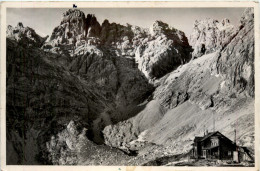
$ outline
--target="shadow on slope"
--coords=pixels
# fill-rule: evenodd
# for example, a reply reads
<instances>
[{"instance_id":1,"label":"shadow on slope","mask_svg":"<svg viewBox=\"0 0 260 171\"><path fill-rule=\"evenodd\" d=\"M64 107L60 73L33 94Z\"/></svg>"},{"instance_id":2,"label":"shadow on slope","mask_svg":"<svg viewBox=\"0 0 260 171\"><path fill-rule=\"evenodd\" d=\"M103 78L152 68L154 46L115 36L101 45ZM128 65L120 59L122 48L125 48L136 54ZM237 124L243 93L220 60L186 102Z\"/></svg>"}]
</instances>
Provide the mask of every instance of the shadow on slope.
<instances>
[{"instance_id":1,"label":"shadow on slope","mask_svg":"<svg viewBox=\"0 0 260 171\"><path fill-rule=\"evenodd\" d=\"M7 39L7 102L6 106L7 126L7 149L11 151L7 155L7 164L51 164L47 157L46 142L50 140L51 135L55 135L66 127L69 121L73 120L78 123L77 129L88 128L89 135L94 134L99 134L106 125L114 124L118 122L129 118L135 115L146 106L137 106L152 93L153 88L138 69L133 67L135 61L127 59L114 57L107 54L105 56L91 55L85 55L83 58L86 62L91 56L93 61L89 63L89 67L86 67L86 72L81 75L65 66L56 59L56 54L45 52L38 48L21 45L12 40ZM97 119L101 120L96 124L101 127L93 131L93 124ZM103 144L102 134L100 139L91 139L99 143ZM114 72L106 68L114 68ZM92 74L93 77L88 77Z\"/></svg>"}]
</instances>

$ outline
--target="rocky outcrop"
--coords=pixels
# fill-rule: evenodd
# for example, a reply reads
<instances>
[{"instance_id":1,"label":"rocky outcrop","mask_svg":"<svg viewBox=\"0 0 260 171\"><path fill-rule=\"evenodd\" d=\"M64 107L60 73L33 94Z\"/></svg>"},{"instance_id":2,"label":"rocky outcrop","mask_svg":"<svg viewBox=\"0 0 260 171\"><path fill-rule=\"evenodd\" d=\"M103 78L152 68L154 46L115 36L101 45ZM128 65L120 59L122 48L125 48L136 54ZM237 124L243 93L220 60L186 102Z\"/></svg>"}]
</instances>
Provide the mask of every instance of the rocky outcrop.
<instances>
[{"instance_id":1,"label":"rocky outcrop","mask_svg":"<svg viewBox=\"0 0 260 171\"><path fill-rule=\"evenodd\" d=\"M60 25L56 27L53 31L49 42L45 44L45 48L48 48L48 46L57 47L65 47L69 48L68 44L69 45L71 46L71 49L76 46L87 43L89 42L86 40L92 40L93 37L98 38L100 34L101 28L100 24L99 23L94 15L88 14L86 18L85 15L82 11L75 9L72 10L70 9L63 14L63 17L61 22Z\"/></svg>"},{"instance_id":2,"label":"rocky outcrop","mask_svg":"<svg viewBox=\"0 0 260 171\"><path fill-rule=\"evenodd\" d=\"M139 71L133 59L131 59L120 57L116 57L116 53L105 50L101 51L95 48L93 50L89 51L82 55L75 56L70 65L69 68L70 71L80 76L84 79L94 84L98 88L100 93L106 98L114 102L120 112L122 111L126 114L128 107L133 106L138 104L148 96L153 90L153 86L149 84L147 79L146 79L141 71Z\"/></svg>"},{"instance_id":3,"label":"rocky outcrop","mask_svg":"<svg viewBox=\"0 0 260 171\"><path fill-rule=\"evenodd\" d=\"M114 149L110 147L102 145L97 145L91 141L86 137L87 129L83 128L82 130L78 130L78 128L74 121L70 121L66 128L60 132L56 135L51 136L49 141L46 143L48 154L48 158L52 164L59 165L126 165L131 157L127 156L121 151L117 149Z\"/></svg>"},{"instance_id":4,"label":"rocky outcrop","mask_svg":"<svg viewBox=\"0 0 260 171\"><path fill-rule=\"evenodd\" d=\"M77 141L80 137L84 137L84 134L86 134L86 130L81 131L83 132L79 136L79 133L73 121L71 121L67 126L67 128L55 136L51 136L50 141L46 143L47 150L49 154L48 155L48 159L55 165L62 165L66 164L71 165L75 165L77 161L77 157L75 152L73 152L79 150L77 145Z\"/></svg>"},{"instance_id":5,"label":"rocky outcrop","mask_svg":"<svg viewBox=\"0 0 260 171\"><path fill-rule=\"evenodd\" d=\"M107 20L103 20L101 31L100 38L104 44L109 45L116 45L116 44L121 42L124 37L128 37L129 41L130 40L132 39L134 35L131 29L131 25L124 26L116 23L111 23Z\"/></svg>"},{"instance_id":6,"label":"rocky outcrop","mask_svg":"<svg viewBox=\"0 0 260 171\"><path fill-rule=\"evenodd\" d=\"M86 34L87 32L86 36L89 37L99 37L101 29L101 27L95 16L95 15L88 14L85 22L86 24Z\"/></svg>"},{"instance_id":7,"label":"rocky outcrop","mask_svg":"<svg viewBox=\"0 0 260 171\"><path fill-rule=\"evenodd\" d=\"M190 52L192 51L190 47L187 39L184 33L176 29L171 27L167 24L160 21L156 21L150 29L150 33L147 38L141 41L141 45L137 47L135 54L136 60L138 63L138 68L149 78L159 78L183 64L188 62L191 58Z\"/></svg>"},{"instance_id":8,"label":"rocky outcrop","mask_svg":"<svg viewBox=\"0 0 260 171\"><path fill-rule=\"evenodd\" d=\"M83 39L85 36L87 32L87 30L85 30L86 26L85 18L85 14L79 10L69 10L64 13L63 12L63 17L61 22L59 26L55 27L52 34L50 38L51 45L53 46L57 46L61 44L74 44L81 39Z\"/></svg>"},{"instance_id":9,"label":"rocky outcrop","mask_svg":"<svg viewBox=\"0 0 260 171\"><path fill-rule=\"evenodd\" d=\"M24 46L30 46L41 47L44 43L47 40L48 36L44 37L39 36L32 28L28 27L24 27L22 23L18 23L16 27L12 27L11 25L8 25L6 33L6 37L13 40L17 41L20 44Z\"/></svg>"},{"instance_id":10,"label":"rocky outcrop","mask_svg":"<svg viewBox=\"0 0 260 171\"><path fill-rule=\"evenodd\" d=\"M194 24L192 32L189 39L189 43L190 43L194 50L192 54L194 58L202 56L202 55L214 52L217 50L221 49L225 42L229 40L233 35L236 31L233 25L231 25L229 20L228 19L224 19L220 22L217 20L211 19L207 18L209 19L201 20L196 20Z\"/></svg>"}]
</instances>

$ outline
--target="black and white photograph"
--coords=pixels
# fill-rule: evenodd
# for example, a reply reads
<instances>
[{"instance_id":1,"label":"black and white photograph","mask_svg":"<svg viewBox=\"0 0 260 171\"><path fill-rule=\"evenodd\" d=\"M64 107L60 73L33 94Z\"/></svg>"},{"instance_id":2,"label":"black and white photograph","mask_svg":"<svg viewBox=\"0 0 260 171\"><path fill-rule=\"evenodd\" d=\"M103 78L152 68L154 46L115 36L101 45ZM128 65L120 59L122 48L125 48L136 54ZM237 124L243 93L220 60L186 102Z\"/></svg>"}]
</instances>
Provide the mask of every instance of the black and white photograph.
<instances>
[{"instance_id":1,"label":"black and white photograph","mask_svg":"<svg viewBox=\"0 0 260 171\"><path fill-rule=\"evenodd\" d=\"M76 3L72 3L71 8L17 7L6 7L5 43L6 65L5 80L6 84L5 121L5 135L6 165L26 165L131 166L207 167L255 167L255 130L255 18L254 7L193 7L135 8L126 7L100 8L81 7Z\"/></svg>"}]
</instances>

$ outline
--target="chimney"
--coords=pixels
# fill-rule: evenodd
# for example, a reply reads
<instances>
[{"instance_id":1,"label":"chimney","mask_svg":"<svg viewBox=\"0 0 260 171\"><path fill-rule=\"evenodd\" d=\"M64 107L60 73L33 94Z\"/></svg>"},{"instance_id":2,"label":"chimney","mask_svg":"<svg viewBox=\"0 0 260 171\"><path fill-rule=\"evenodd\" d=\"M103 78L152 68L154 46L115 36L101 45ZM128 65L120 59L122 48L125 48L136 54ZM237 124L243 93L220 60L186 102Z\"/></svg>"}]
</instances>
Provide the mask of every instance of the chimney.
<instances>
[{"instance_id":1,"label":"chimney","mask_svg":"<svg viewBox=\"0 0 260 171\"><path fill-rule=\"evenodd\" d=\"M236 129L234 129L234 142L236 146Z\"/></svg>"},{"instance_id":2,"label":"chimney","mask_svg":"<svg viewBox=\"0 0 260 171\"><path fill-rule=\"evenodd\" d=\"M215 132L215 119L213 111L212 113L213 125L213 130L211 131Z\"/></svg>"}]
</instances>

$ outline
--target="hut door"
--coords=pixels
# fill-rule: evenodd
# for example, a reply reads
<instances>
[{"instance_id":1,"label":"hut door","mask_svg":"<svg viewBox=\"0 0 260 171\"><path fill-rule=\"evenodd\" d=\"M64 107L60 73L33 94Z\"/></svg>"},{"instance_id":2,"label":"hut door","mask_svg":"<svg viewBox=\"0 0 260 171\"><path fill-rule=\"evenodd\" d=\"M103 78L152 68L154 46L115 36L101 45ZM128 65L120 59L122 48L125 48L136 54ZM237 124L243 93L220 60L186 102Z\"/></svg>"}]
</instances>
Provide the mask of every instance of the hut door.
<instances>
[{"instance_id":1,"label":"hut door","mask_svg":"<svg viewBox=\"0 0 260 171\"><path fill-rule=\"evenodd\" d=\"M206 158L207 158L206 155L207 155L207 151L205 150L203 150L203 157Z\"/></svg>"}]
</instances>

